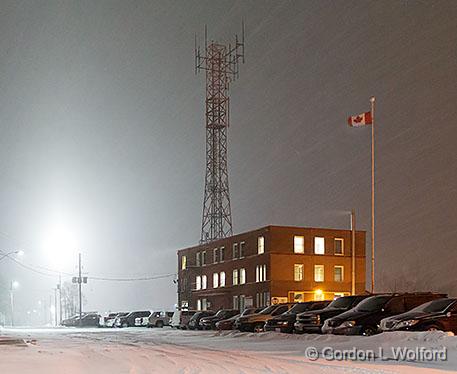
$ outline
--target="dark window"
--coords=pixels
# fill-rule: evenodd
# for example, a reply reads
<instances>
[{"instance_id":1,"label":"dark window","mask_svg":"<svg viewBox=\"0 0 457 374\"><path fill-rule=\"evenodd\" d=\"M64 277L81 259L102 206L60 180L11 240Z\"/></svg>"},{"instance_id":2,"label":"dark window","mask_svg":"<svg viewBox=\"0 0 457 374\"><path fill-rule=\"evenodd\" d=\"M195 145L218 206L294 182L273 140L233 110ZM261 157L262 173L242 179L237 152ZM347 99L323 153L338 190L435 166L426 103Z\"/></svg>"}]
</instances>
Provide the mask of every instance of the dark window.
<instances>
[{"instance_id":1,"label":"dark window","mask_svg":"<svg viewBox=\"0 0 457 374\"><path fill-rule=\"evenodd\" d=\"M442 312L448 308L450 304L451 304L456 300L452 299L440 299L432 301L423 304L413 309L412 311L416 312L420 312L433 313ZM456 309L457 311L457 303L453 305L455 311Z\"/></svg>"},{"instance_id":2,"label":"dark window","mask_svg":"<svg viewBox=\"0 0 457 374\"><path fill-rule=\"evenodd\" d=\"M221 261L221 262L225 260L225 247L221 247L219 250L219 261Z\"/></svg>"},{"instance_id":3,"label":"dark window","mask_svg":"<svg viewBox=\"0 0 457 374\"><path fill-rule=\"evenodd\" d=\"M245 242L241 242L240 244L239 253L239 257L241 258L245 256Z\"/></svg>"},{"instance_id":4,"label":"dark window","mask_svg":"<svg viewBox=\"0 0 457 374\"><path fill-rule=\"evenodd\" d=\"M233 251L232 255L233 259L237 259L239 257L238 248L238 243L234 243L232 248L233 250Z\"/></svg>"},{"instance_id":5,"label":"dark window","mask_svg":"<svg viewBox=\"0 0 457 374\"><path fill-rule=\"evenodd\" d=\"M328 306L329 308L346 309L347 309L352 306L353 300L353 298L347 297L341 297L331 302Z\"/></svg>"},{"instance_id":6,"label":"dark window","mask_svg":"<svg viewBox=\"0 0 457 374\"><path fill-rule=\"evenodd\" d=\"M357 311L368 312L372 312L379 311L391 298L391 296L372 296L362 301L357 305L356 309Z\"/></svg>"},{"instance_id":7,"label":"dark window","mask_svg":"<svg viewBox=\"0 0 457 374\"><path fill-rule=\"evenodd\" d=\"M342 255L344 252L344 239L339 238L335 238L334 241L334 253L337 255Z\"/></svg>"},{"instance_id":8,"label":"dark window","mask_svg":"<svg viewBox=\"0 0 457 374\"><path fill-rule=\"evenodd\" d=\"M284 306L280 306L276 309L274 311L272 314L273 315L278 315L283 313L287 311L288 310L288 306L286 305L282 305Z\"/></svg>"},{"instance_id":9,"label":"dark window","mask_svg":"<svg viewBox=\"0 0 457 374\"><path fill-rule=\"evenodd\" d=\"M206 256L207 252L205 251L204 250L201 254L201 263L202 265L206 265Z\"/></svg>"},{"instance_id":10,"label":"dark window","mask_svg":"<svg viewBox=\"0 0 457 374\"><path fill-rule=\"evenodd\" d=\"M405 309L404 297L395 297L386 304L385 309L387 312L397 314L402 313L406 310Z\"/></svg>"}]
</instances>

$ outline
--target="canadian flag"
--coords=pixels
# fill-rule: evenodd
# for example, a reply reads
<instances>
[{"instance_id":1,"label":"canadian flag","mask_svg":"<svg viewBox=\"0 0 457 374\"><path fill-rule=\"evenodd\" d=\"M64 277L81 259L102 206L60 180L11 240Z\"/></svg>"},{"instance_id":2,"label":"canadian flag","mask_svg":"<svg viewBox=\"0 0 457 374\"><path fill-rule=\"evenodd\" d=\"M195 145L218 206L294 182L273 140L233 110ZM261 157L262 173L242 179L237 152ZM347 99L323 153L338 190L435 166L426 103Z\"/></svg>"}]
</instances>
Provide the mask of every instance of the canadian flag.
<instances>
[{"instance_id":1,"label":"canadian flag","mask_svg":"<svg viewBox=\"0 0 457 374\"><path fill-rule=\"evenodd\" d=\"M367 125L371 125L372 123L372 115L371 111L357 115L348 117L348 122L349 126L354 127L361 127Z\"/></svg>"}]
</instances>

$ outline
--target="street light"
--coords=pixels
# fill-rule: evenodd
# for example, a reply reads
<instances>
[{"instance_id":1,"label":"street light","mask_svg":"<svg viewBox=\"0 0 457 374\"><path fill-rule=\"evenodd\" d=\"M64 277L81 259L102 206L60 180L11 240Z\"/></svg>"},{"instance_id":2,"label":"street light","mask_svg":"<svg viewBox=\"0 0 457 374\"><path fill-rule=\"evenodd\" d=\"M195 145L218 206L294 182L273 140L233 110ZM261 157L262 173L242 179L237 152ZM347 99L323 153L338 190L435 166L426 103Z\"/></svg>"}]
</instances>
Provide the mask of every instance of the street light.
<instances>
[{"instance_id":1,"label":"street light","mask_svg":"<svg viewBox=\"0 0 457 374\"><path fill-rule=\"evenodd\" d=\"M14 326L14 295L13 291L19 287L19 282L11 280L10 293L11 311L11 326Z\"/></svg>"}]
</instances>

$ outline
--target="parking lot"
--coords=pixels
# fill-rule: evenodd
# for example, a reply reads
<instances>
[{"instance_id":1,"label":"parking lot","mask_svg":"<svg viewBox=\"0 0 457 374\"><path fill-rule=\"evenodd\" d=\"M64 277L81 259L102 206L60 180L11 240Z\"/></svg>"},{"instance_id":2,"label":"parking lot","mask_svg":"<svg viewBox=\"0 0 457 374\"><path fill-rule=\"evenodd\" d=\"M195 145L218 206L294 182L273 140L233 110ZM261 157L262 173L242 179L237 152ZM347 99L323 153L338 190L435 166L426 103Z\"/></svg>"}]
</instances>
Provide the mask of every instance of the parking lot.
<instances>
[{"instance_id":1,"label":"parking lot","mask_svg":"<svg viewBox=\"0 0 457 374\"><path fill-rule=\"evenodd\" d=\"M331 372L380 373L439 372L456 369L457 365L457 339L440 332L395 332L369 337L357 336L351 337L320 335L290 335L273 332L257 333L198 331L182 331L167 327L160 329L156 328L94 329L65 328L45 329L0 329L2 339L15 339L11 344L3 344L0 349L0 372L11 374L45 373L49 374L60 373L134 374L149 373L192 373L203 372L226 373L327 373ZM447 351L446 361L422 362L399 362L390 357L390 346L404 347L445 347ZM339 360L321 356L325 347L332 347L335 351L355 347L360 350L385 350L386 357L368 361ZM320 357L309 357L309 347L315 348ZM18 344L17 339L23 339L25 343Z\"/></svg>"}]
</instances>

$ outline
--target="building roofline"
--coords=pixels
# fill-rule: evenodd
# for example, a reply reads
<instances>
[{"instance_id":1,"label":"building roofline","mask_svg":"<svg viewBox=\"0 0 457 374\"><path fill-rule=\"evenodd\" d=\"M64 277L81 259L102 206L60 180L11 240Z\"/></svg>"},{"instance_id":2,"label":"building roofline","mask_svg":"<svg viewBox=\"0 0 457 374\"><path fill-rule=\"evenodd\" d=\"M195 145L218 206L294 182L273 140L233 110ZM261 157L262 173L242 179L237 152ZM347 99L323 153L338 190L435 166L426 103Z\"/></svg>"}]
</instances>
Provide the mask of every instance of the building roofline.
<instances>
[{"instance_id":1,"label":"building roofline","mask_svg":"<svg viewBox=\"0 0 457 374\"><path fill-rule=\"evenodd\" d=\"M263 226L255 229L242 232L233 235L225 238L221 238L213 241L201 244L198 244L178 249L177 248L177 253L186 250L190 250L199 247L206 246L210 246L215 243L239 236L251 233L258 231L266 230L272 228L296 229L315 230L320 230L339 231L343 232L350 231L350 229L339 229L335 228L317 227L298 226L276 225L266 225L268 226ZM357 233L366 233L366 230L356 230Z\"/></svg>"}]
</instances>

